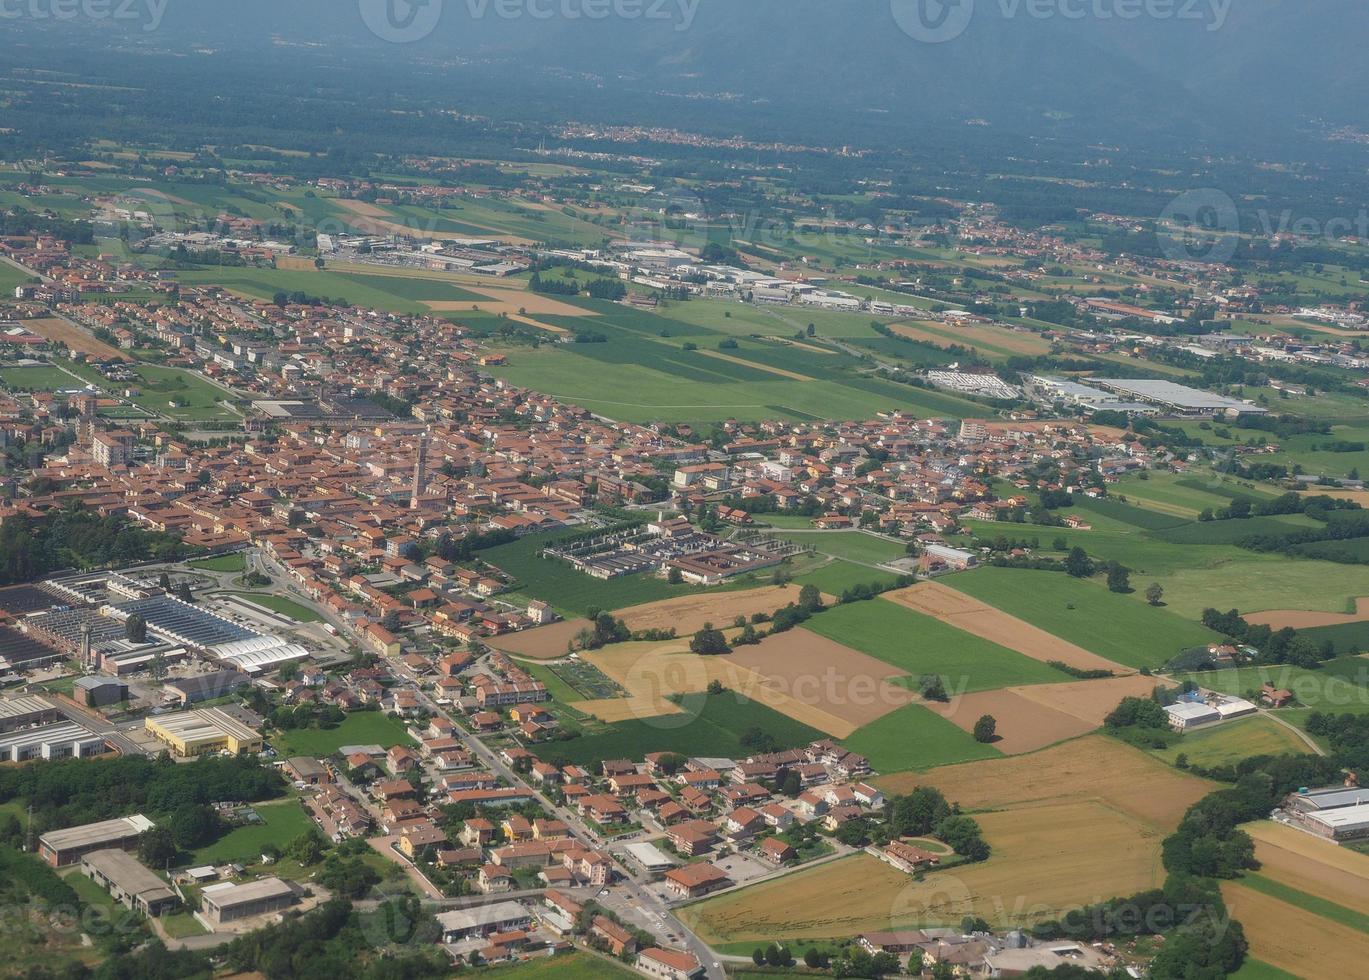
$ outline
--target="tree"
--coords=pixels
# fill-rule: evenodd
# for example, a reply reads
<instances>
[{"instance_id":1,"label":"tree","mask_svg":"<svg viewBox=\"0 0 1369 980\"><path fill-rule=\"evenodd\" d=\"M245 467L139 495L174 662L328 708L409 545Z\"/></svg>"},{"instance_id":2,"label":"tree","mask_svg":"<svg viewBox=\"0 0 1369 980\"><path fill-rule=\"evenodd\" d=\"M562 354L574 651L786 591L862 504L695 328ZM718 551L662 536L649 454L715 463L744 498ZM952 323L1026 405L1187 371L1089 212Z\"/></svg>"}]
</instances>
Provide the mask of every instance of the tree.
<instances>
[{"instance_id":1,"label":"tree","mask_svg":"<svg viewBox=\"0 0 1369 980\"><path fill-rule=\"evenodd\" d=\"M979 743L992 743L996 737L996 719L991 715L985 714L976 721L973 730L973 736Z\"/></svg>"},{"instance_id":2,"label":"tree","mask_svg":"<svg viewBox=\"0 0 1369 980\"><path fill-rule=\"evenodd\" d=\"M806 584L801 589L798 604L801 608L811 613L823 609L823 604L820 591L816 585Z\"/></svg>"},{"instance_id":3,"label":"tree","mask_svg":"<svg viewBox=\"0 0 1369 980\"><path fill-rule=\"evenodd\" d=\"M194 599L191 589L188 583L181 583L177 589L177 598L186 603L193 603Z\"/></svg>"},{"instance_id":4,"label":"tree","mask_svg":"<svg viewBox=\"0 0 1369 980\"><path fill-rule=\"evenodd\" d=\"M1164 591L1163 587L1158 583L1153 583L1145 589L1145 597L1148 603L1152 606L1160 606L1162 602Z\"/></svg>"},{"instance_id":5,"label":"tree","mask_svg":"<svg viewBox=\"0 0 1369 980\"><path fill-rule=\"evenodd\" d=\"M163 827L155 827L143 833L138 839L137 852L139 859L150 868L167 868L176 858L179 851L171 830Z\"/></svg>"},{"instance_id":6,"label":"tree","mask_svg":"<svg viewBox=\"0 0 1369 980\"><path fill-rule=\"evenodd\" d=\"M325 842L317 829L312 828L302 833L292 841L285 852L287 856L302 866L307 867L316 864L324 858Z\"/></svg>"},{"instance_id":7,"label":"tree","mask_svg":"<svg viewBox=\"0 0 1369 980\"><path fill-rule=\"evenodd\" d=\"M140 644L146 642L147 630L147 624L145 619L141 614L133 613L125 622L125 637L131 642Z\"/></svg>"},{"instance_id":8,"label":"tree","mask_svg":"<svg viewBox=\"0 0 1369 980\"><path fill-rule=\"evenodd\" d=\"M691 653L705 655L719 655L729 653L730 648L724 635L720 630L715 629L711 623L705 623L702 629L696 632L690 644Z\"/></svg>"},{"instance_id":9,"label":"tree","mask_svg":"<svg viewBox=\"0 0 1369 980\"><path fill-rule=\"evenodd\" d=\"M169 574L164 570L159 577L159 584L162 589L168 592L170 592L172 585Z\"/></svg>"},{"instance_id":10,"label":"tree","mask_svg":"<svg viewBox=\"0 0 1369 980\"><path fill-rule=\"evenodd\" d=\"M1115 564L1108 570L1107 583L1109 590L1115 593L1128 593L1132 591L1129 579L1129 569L1121 565Z\"/></svg>"},{"instance_id":11,"label":"tree","mask_svg":"<svg viewBox=\"0 0 1369 980\"><path fill-rule=\"evenodd\" d=\"M667 580L669 584L678 585L683 583L683 575L680 569L676 567L671 567L667 574Z\"/></svg>"},{"instance_id":12,"label":"tree","mask_svg":"<svg viewBox=\"0 0 1369 980\"><path fill-rule=\"evenodd\" d=\"M1083 548L1077 546L1071 549L1064 562L1065 571L1072 577L1083 578L1091 576L1094 570L1092 562Z\"/></svg>"},{"instance_id":13,"label":"tree","mask_svg":"<svg viewBox=\"0 0 1369 980\"><path fill-rule=\"evenodd\" d=\"M924 699L932 701L945 702L949 700L942 678L938 675L923 675L918 682L920 693Z\"/></svg>"},{"instance_id":14,"label":"tree","mask_svg":"<svg viewBox=\"0 0 1369 980\"><path fill-rule=\"evenodd\" d=\"M221 826L220 820L213 810L204 805L189 804L176 808L167 824L177 847L188 850L203 846L216 838Z\"/></svg>"}]
</instances>

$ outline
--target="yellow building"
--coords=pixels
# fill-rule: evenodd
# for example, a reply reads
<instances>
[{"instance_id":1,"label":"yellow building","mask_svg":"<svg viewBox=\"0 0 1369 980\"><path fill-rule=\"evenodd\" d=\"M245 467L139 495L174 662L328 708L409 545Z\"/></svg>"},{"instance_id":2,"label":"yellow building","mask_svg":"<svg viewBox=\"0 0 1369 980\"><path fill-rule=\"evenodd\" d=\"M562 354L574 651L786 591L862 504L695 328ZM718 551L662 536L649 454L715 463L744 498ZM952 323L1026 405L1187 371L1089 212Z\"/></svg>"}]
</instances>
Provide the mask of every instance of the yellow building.
<instances>
[{"instance_id":1,"label":"yellow building","mask_svg":"<svg viewBox=\"0 0 1369 980\"><path fill-rule=\"evenodd\" d=\"M218 752L260 752L264 746L261 735L218 708L207 708L157 717L150 717L145 720L146 731L169 748L174 755L183 758Z\"/></svg>"}]
</instances>

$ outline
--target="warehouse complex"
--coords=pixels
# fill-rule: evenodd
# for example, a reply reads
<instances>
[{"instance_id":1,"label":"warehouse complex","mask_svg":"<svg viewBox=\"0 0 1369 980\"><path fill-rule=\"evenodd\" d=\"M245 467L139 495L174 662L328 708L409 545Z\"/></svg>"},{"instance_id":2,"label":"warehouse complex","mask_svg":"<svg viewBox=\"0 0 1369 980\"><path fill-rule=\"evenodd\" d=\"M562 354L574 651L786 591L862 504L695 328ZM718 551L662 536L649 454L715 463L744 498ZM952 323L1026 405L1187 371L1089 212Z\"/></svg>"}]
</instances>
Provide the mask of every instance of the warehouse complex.
<instances>
[{"instance_id":1,"label":"warehouse complex","mask_svg":"<svg viewBox=\"0 0 1369 980\"><path fill-rule=\"evenodd\" d=\"M84 874L107 891L113 899L129 909L155 918L179 906L179 899L167 884L126 851L118 849L103 849L86 854L81 861L81 869Z\"/></svg>"},{"instance_id":2,"label":"warehouse complex","mask_svg":"<svg viewBox=\"0 0 1369 980\"><path fill-rule=\"evenodd\" d=\"M1344 786L1302 791L1289 797L1283 809L1297 825L1319 836L1337 841L1357 840L1369 837L1369 791L1356 786Z\"/></svg>"}]
</instances>

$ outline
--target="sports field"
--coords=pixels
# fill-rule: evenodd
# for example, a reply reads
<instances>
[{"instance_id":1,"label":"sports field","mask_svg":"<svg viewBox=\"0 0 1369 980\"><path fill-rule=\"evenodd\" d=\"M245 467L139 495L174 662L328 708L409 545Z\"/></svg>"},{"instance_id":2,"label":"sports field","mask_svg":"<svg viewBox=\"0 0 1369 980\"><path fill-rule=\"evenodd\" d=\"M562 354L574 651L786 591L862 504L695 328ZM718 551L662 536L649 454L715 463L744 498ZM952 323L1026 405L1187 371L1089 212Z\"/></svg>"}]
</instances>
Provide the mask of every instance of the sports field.
<instances>
[{"instance_id":1,"label":"sports field","mask_svg":"<svg viewBox=\"0 0 1369 980\"><path fill-rule=\"evenodd\" d=\"M1158 667L1185 649L1218 641L1218 635L1196 623L1190 622L1163 608L1152 608L1141 601L1108 591L1102 584L1076 579L1062 573L1000 568L983 568L944 579L945 584L1111 661L1133 667Z\"/></svg>"},{"instance_id":2,"label":"sports field","mask_svg":"<svg viewBox=\"0 0 1369 980\"><path fill-rule=\"evenodd\" d=\"M246 561L244 553L240 552L229 553L187 562L190 567L211 571L229 573L245 571Z\"/></svg>"},{"instance_id":3,"label":"sports field","mask_svg":"<svg viewBox=\"0 0 1369 980\"><path fill-rule=\"evenodd\" d=\"M914 676L932 674L941 676L949 693L976 691L1008 686L1065 681L1069 676L1044 663L893 602L867 601L839 605L805 622L804 628L889 663Z\"/></svg>"}]
</instances>

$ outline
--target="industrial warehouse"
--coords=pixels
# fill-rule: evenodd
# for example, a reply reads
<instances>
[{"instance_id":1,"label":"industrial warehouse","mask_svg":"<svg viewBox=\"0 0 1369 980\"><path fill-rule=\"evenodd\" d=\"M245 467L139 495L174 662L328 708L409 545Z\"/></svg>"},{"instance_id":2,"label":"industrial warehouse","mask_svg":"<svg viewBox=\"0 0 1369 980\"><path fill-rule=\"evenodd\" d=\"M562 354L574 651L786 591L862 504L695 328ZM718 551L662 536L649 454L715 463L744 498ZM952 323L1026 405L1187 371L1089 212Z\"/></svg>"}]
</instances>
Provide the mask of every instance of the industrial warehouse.
<instances>
[{"instance_id":1,"label":"industrial warehouse","mask_svg":"<svg viewBox=\"0 0 1369 980\"><path fill-rule=\"evenodd\" d=\"M135 848L141 835L154 827L153 821L140 814L48 832L39 838L39 856L52 867L63 867L80 861L85 855L100 850L112 848L131 850Z\"/></svg>"},{"instance_id":2,"label":"industrial warehouse","mask_svg":"<svg viewBox=\"0 0 1369 980\"><path fill-rule=\"evenodd\" d=\"M148 718L144 722L147 733L168 747L175 756L184 759L215 752L235 754L243 752L261 752L263 740L260 734L237 720L221 708L213 707Z\"/></svg>"},{"instance_id":3,"label":"industrial warehouse","mask_svg":"<svg viewBox=\"0 0 1369 980\"><path fill-rule=\"evenodd\" d=\"M1340 842L1358 840L1369 837L1369 790L1354 785L1302 791L1289 797L1284 806L1284 811L1295 824L1319 836Z\"/></svg>"}]
</instances>

